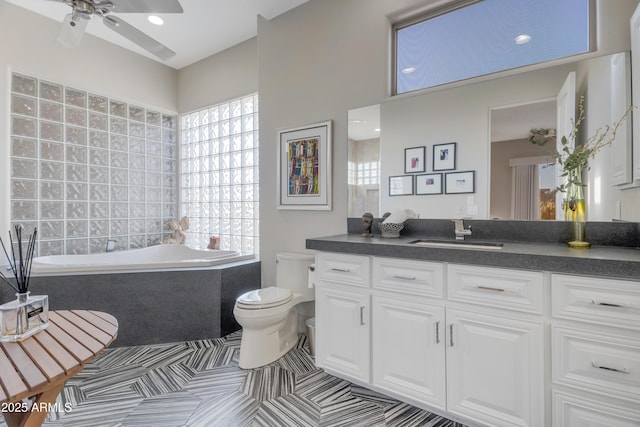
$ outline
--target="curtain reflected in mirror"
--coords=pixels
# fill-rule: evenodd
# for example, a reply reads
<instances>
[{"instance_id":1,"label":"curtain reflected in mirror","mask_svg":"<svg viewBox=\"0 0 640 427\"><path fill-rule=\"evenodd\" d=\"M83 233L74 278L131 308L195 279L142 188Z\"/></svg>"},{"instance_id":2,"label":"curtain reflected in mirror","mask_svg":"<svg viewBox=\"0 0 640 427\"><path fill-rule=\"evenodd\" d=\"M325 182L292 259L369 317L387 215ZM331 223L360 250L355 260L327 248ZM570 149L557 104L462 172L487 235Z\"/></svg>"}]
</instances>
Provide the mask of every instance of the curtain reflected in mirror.
<instances>
[{"instance_id":1,"label":"curtain reflected in mirror","mask_svg":"<svg viewBox=\"0 0 640 427\"><path fill-rule=\"evenodd\" d=\"M510 163L512 174L511 215L510 219L519 220L554 220L556 215L555 182L556 166L552 158L545 159L541 158L532 158L528 159L513 159Z\"/></svg>"},{"instance_id":2,"label":"curtain reflected in mirror","mask_svg":"<svg viewBox=\"0 0 640 427\"><path fill-rule=\"evenodd\" d=\"M348 217L361 217L363 213L368 212L379 218L380 156L380 105L374 105L348 111Z\"/></svg>"},{"instance_id":3,"label":"curtain reflected in mirror","mask_svg":"<svg viewBox=\"0 0 640 427\"><path fill-rule=\"evenodd\" d=\"M491 110L491 128L492 132L491 161L490 218L497 219L526 220L554 220L556 215L555 189L556 185L556 166L548 147L542 147L531 143L528 138L530 130L534 128L556 128L556 103L554 99L515 106Z\"/></svg>"}]
</instances>

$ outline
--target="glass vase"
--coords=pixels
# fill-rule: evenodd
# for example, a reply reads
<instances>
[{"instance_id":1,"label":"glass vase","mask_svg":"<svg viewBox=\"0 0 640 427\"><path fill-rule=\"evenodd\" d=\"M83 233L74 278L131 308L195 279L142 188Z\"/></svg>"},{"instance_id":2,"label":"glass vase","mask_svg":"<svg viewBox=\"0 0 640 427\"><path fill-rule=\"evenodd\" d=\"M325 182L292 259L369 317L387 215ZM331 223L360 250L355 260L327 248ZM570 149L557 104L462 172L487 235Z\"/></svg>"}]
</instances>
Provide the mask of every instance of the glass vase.
<instances>
[{"instance_id":1,"label":"glass vase","mask_svg":"<svg viewBox=\"0 0 640 427\"><path fill-rule=\"evenodd\" d=\"M15 341L20 341L44 329L48 326L48 295L42 295L31 296L30 292L16 294L16 300L0 305L0 342Z\"/></svg>"},{"instance_id":2,"label":"glass vase","mask_svg":"<svg viewBox=\"0 0 640 427\"><path fill-rule=\"evenodd\" d=\"M570 240L567 246L574 248L587 249L592 245L586 241L586 222L587 218L586 211L586 202L584 198L583 185L581 182L581 170L576 170L571 174L567 187L567 197L564 204L564 210L565 220L570 222Z\"/></svg>"}]
</instances>

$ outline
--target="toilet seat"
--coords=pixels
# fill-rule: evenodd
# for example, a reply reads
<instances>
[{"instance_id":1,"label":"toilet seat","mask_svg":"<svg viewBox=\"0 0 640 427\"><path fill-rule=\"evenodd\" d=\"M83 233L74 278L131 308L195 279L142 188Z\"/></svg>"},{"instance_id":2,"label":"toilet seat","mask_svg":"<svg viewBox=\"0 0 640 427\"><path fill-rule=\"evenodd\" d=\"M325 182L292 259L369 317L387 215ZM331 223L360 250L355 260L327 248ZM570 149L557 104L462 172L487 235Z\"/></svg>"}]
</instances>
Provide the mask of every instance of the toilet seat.
<instances>
[{"instance_id":1,"label":"toilet seat","mask_svg":"<svg viewBox=\"0 0 640 427\"><path fill-rule=\"evenodd\" d=\"M247 292L238 297L236 301L236 305L238 308L251 310L272 308L286 304L291 301L293 294L291 290L279 288L272 286Z\"/></svg>"}]
</instances>

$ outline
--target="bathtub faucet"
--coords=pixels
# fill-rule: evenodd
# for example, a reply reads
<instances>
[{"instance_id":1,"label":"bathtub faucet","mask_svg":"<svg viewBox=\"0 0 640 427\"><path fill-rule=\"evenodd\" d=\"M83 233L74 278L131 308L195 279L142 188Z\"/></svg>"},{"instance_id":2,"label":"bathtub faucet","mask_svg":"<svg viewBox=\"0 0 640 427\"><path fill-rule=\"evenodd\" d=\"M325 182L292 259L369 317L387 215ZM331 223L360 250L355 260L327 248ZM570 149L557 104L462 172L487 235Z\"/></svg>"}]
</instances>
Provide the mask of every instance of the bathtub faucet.
<instances>
[{"instance_id":1,"label":"bathtub faucet","mask_svg":"<svg viewBox=\"0 0 640 427\"><path fill-rule=\"evenodd\" d=\"M108 239L107 242L105 252L113 252L115 248L116 242L116 240L114 239Z\"/></svg>"}]
</instances>

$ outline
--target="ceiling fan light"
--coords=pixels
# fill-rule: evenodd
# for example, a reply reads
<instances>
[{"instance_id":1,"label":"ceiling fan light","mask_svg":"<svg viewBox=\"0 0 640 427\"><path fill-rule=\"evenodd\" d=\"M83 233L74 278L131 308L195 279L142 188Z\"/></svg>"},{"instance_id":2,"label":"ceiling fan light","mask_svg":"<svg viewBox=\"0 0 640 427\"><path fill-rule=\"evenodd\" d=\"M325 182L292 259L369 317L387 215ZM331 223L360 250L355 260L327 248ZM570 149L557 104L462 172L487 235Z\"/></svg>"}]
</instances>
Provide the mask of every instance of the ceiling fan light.
<instances>
[{"instance_id":1,"label":"ceiling fan light","mask_svg":"<svg viewBox=\"0 0 640 427\"><path fill-rule=\"evenodd\" d=\"M156 15L151 15L147 17L148 21L155 25L163 25L164 22L162 18Z\"/></svg>"},{"instance_id":2,"label":"ceiling fan light","mask_svg":"<svg viewBox=\"0 0 640 427\"><path fill-rule=\"evenodd\" d=\"M73 48L79 46L83 38L88 21L87 19L80 19L72 14L65 15L65 17L59 31L56 39L57 43L66 48Z\"/></svg>"},{"instance_id":3,"label":"ceiling fan light","mask_svg":"<svg viewBox=\"0 0 640 427\"><path fill-rule=\"evenodd\" d=\"M109 16L104 16L103 18L103 22L109 26L113 28L117 28L120 25L118 21Z\"/></svg>"}]
</instances>

